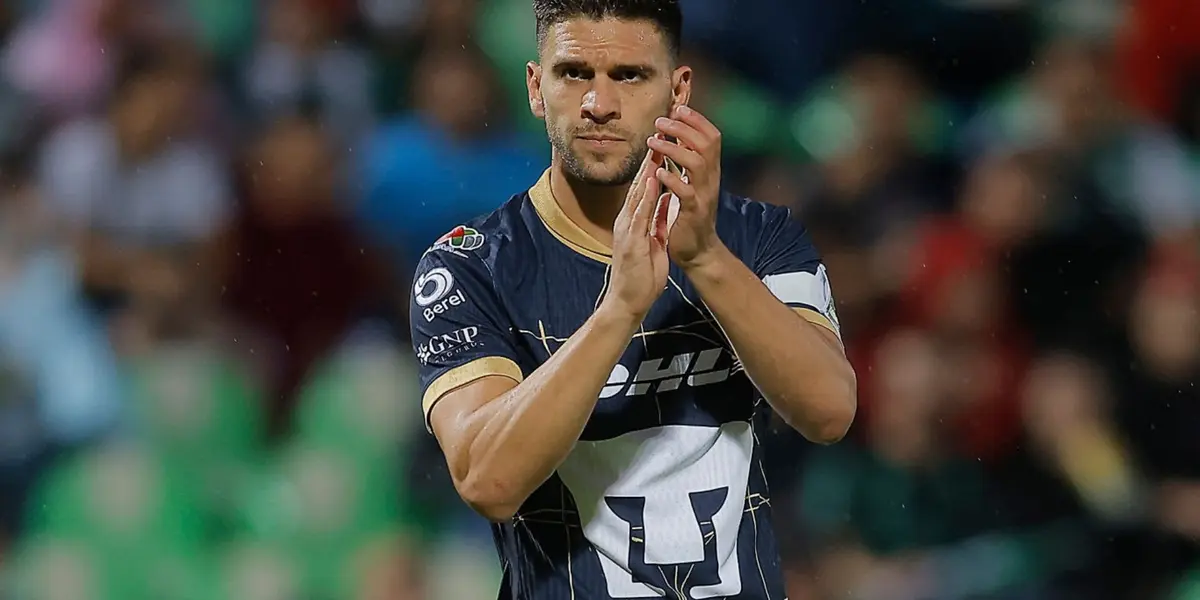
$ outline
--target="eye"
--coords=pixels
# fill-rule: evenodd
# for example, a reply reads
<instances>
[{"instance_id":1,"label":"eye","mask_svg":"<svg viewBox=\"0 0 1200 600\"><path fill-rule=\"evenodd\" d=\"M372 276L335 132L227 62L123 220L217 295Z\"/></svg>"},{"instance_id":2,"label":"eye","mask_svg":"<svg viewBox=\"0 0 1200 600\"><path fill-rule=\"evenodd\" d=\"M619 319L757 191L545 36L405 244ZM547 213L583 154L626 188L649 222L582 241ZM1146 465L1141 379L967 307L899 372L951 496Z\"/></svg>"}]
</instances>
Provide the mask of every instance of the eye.
<instances>
[{"instance_id":1,"label":"eye","mask_svg":"<svg viewBox=\"0 0 1200 600\"><path fill-rule=\"evenodd\" d=\"M642 79L643 77L642 73L636 70L630 69L619 71L613 75L617 81L636 81Z\"/></svg>"},{"instance_id":2,"label":"eye","mask_svg":"<svg viewBox=\"0 0 1200 600\"><path fill-rule=\"evenodd\" d=\"M585 78L585 74L582 69L574 67L567 67L562 72L562 76L567 79L571 79L578 80Z\"/></svg>"}]
</instances>

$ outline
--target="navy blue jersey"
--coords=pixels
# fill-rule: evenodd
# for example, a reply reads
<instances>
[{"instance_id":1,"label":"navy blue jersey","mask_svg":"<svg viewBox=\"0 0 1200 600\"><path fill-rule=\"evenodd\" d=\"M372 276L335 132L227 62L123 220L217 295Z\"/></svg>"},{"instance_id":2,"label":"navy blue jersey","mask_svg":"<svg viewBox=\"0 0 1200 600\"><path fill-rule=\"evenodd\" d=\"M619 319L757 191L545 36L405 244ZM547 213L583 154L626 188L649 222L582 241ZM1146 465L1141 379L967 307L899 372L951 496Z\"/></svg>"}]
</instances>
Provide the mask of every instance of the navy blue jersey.
<instances>
[{"instance_id":1,"label":"navy blue jersey","mask_svg":"<svg viewBox=\"0 0 1200 600\"><path fill-rule=\"evenodd\" d=\"M607 380L579 442L554 475L530 496L513 519L492 526L505 575L499 598L519 600L582 600L659 598L785 600L783 577L771 522L769 496L751 418L763 403L716 321L681 270L672 265L668 285ZM420 362L425 416L445 393L484 376L497 375L520 381L545 362L592 314L604 294L610 269L609 251L568 219L552 196L547 173L529 192L514 197L496 211L444 235L421 259L416 275L411 310L413 342ZM823 265L806 234L785 209L722 194L717 220L718 234L779 299L812 322L837 333L838 325Z\"/></svg>"}]
</instances>

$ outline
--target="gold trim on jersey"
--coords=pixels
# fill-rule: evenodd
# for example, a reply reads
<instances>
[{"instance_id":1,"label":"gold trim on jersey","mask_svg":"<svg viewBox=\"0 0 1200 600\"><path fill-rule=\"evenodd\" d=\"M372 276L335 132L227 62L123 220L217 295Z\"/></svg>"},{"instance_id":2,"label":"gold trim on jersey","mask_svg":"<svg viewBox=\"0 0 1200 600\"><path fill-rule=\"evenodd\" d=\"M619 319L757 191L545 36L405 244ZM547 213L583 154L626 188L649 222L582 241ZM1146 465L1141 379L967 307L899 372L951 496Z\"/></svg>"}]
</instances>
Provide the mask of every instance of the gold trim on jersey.
<instances>
[{"instance_id":1,"label":"gold trim on jersey","mask_svg":"<svg viewBox=\"0 0 1200 600\"><path fill-rule=\"evenodd\" d=\"M800 307L796 307L792 310L809 322L827 329L835 334L840 340L840 334L837 329L829 319L820 313L809 308Z\"/></svg>"},{"instance_id":2,"label":"gold trim on jersey","mask_svg":"<svg viewBox=\"0 0 1200 600\"><path fill-rule=\"evenodd\" d=\"M549 232L557 239L569 248L584 256L606 264L611 264L611 250L586 232L567 216L553 195L550 182L551 172L548 168L528 193L536 212Z\"/></svg>"},{"instance_id":3,"label":"gold trim on jersey","mask_svg":"<svg viewBox=\"0 0 1200 600\"><path fill-rule=\"evenodd\" d=\"M523 375L518 365L510 359L496 356L490 356L477 359L449 370L437 378L427 387L422 400L422 406L427 426L429 426L429 415L436 402L449 392L487 376L501 376L510 378L519 383L523 380Z\"/></svg>"}]
</instances>

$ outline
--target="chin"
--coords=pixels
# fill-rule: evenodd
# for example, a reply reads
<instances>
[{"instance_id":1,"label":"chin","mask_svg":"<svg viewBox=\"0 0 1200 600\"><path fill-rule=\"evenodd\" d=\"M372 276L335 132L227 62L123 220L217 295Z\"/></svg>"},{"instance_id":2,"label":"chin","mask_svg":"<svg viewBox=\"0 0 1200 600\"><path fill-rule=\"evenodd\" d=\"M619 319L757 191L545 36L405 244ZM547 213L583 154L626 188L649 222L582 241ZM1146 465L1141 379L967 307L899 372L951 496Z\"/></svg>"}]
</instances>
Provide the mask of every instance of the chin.
<instances>
[{"instance_id":1,"label":"chin","mask_svg":"<svg viewBox=\"0 0 1200 600\"><path fill-rule=\"evenodd\" d=\"M629 157L608 157L608 160L582 160L577 156L574 161L569 161L567 165L572 176L585 183L592 185L626 185L632 182L635 177L641 161L634 161Z\"/></svg>"},{"instance_id":2,"label":"chin","mask_svg":"<svg viewBox=\"0 0 1200 600\"><path fill-rule=\"evenodd\" d=\"M583 182L591 185L608 186L615 186L628 184L632 181L632 177L628 177L625 173L615 170L606 169L590 171L579 178Z\"/></svg>"}]
</instances>

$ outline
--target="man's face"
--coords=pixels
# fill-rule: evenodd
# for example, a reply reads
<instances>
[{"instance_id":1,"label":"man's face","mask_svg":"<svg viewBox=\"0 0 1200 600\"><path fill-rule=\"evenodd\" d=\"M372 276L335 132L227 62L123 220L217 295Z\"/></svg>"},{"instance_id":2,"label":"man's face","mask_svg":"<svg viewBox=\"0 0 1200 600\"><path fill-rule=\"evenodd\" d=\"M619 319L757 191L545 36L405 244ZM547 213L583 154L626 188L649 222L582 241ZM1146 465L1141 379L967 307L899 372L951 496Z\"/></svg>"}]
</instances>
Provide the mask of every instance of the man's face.
<instances>
[{"instance_id":1,"label":"man's face","mask_svg":"<svg viewBox=\"0 0 1200 600\"><path fill-rule=\"evenodd\" d=\"M545 120L549 138L568 175L583 182L595 185L622 185L632 181L647 150L646 139L655 133L655 118L667 115L676 104L686 103L690 88L690 68L675 67L665 40L652 21L578 18L558 23L549 29L541 51L540 64L530 63L526 72L531 109L536 116Z\"/></svg>"}]
</instances>

